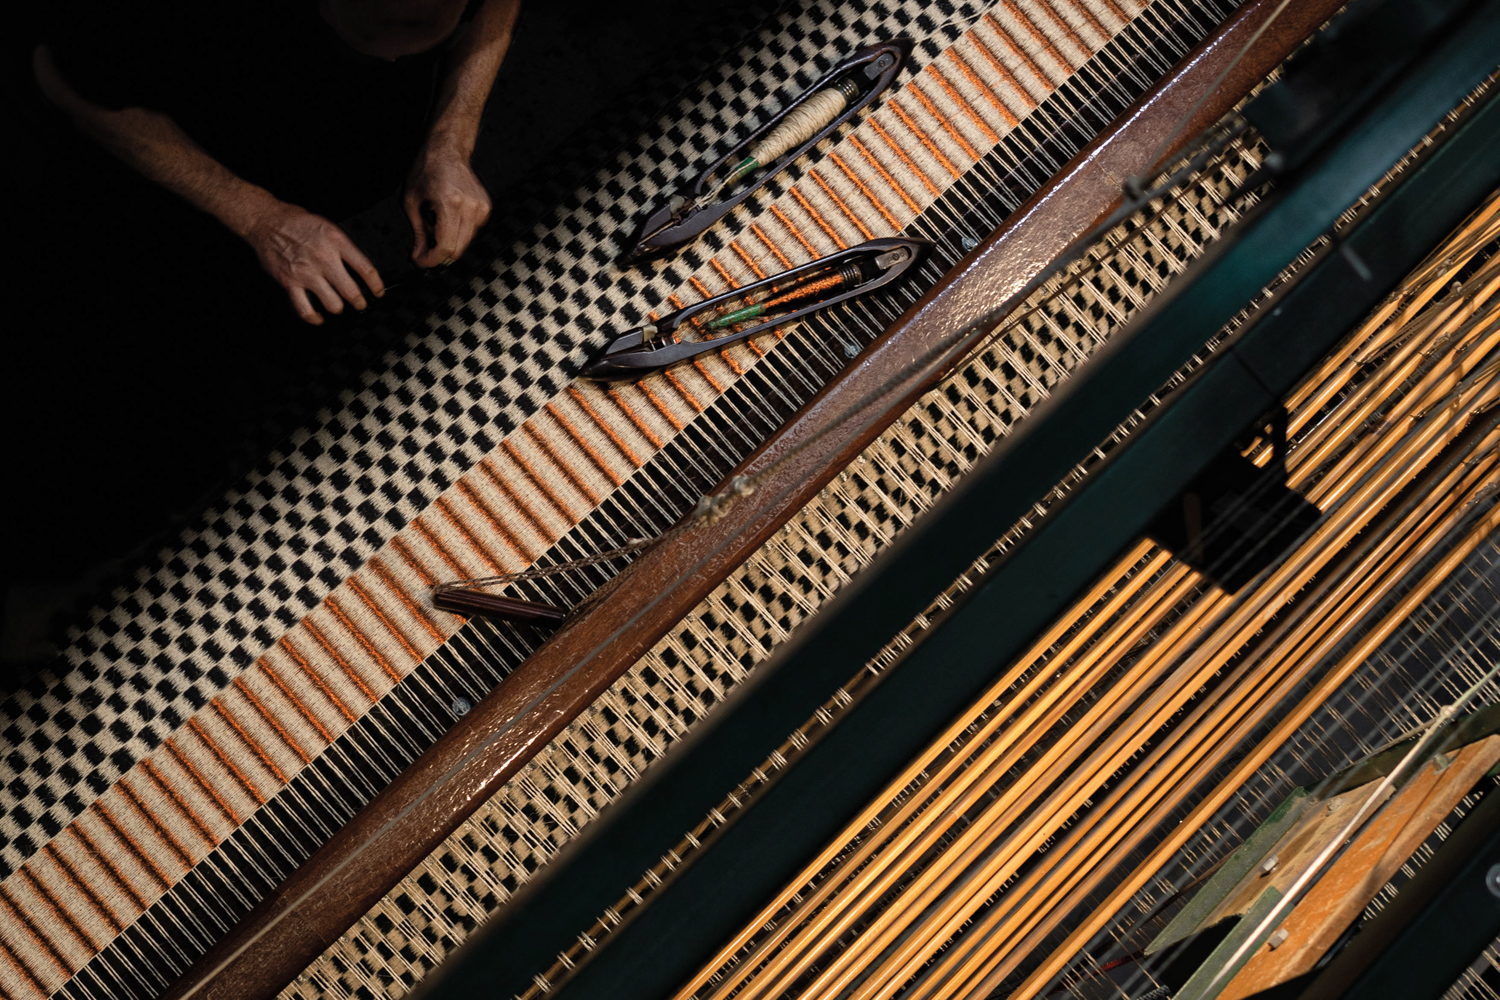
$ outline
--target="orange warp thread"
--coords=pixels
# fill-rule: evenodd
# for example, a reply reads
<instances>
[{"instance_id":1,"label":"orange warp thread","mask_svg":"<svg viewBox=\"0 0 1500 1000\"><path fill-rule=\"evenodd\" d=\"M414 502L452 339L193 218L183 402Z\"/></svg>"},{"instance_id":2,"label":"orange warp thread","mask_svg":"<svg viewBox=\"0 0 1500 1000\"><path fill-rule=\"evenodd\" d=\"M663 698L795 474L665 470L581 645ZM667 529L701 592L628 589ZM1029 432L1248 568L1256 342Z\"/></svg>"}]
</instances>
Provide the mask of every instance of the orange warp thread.
<instances>
[{"instance_id":1,"label":"orange warp thread","mask_svg":"<svg viewBox=\"0 0 1500 1000\"><path fill-rule=\"evenodd\" d=\"M873 239L875 235L864 223L834 191L830 185L816 170L808 172L812 178L829 198L855 226L866 240Z\"/></svg>"},{"instance_id":2,"label":"orange warp thread","mask_svg":"<svg viewBox=\"0 0 1500 1000\"><path fill-rule=\"evenodd\" d=\"M123 931L124 926L94 889L79 875L73 866L62 854L54 843L50 842L41 849L52 861L57 869L110 927L115 935Z\"/></svg>"}]
</instances>

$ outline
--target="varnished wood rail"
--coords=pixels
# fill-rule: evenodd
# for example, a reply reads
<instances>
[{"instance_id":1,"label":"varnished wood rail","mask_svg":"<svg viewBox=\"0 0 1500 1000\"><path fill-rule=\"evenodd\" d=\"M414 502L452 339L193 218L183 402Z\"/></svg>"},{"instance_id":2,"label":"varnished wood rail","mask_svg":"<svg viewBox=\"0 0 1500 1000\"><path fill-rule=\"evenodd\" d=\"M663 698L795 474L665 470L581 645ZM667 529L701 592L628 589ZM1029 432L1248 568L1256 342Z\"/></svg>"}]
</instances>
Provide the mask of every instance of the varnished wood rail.
<instances>
[{"instance_id":1,"label":"varnished wood rail","mask_svg":"<svg viewBox=\"0 0 1500 1000\"><path fill-rule=\"evenodd\" d=\"M791 458L720 520L644 553L615 580L608 595L561 629L290 876L167 992L168 1000L268 997L281 989L385 894L767 539L945 373L936 372L901 395L884 415L848 438L828 434ZM752 475L781 461L851 406L898 377L912 361L980 316L1017 300L1025 284L1120 205L1122 179L1150 169L1153 157L1174 152L1221 117L1342 5L1338 0L1300 0L1286 6L1268 27L1279 0L1255 0L1239 11L1101 134L734 472Z\"/></svg>"},{"instance_id":2,"label":"varnished wood rail","mask_svg":"<svg viewBox=\"0 0 1500 1000\"><path fill-rule=\"evenodd\" d=\"M1336 649L1350 628L1462 526L1499 469L1495 378L1464 382L1486 364L1500 337L1490 322L1500 268L1493 260L1469 278L1465 291L1422 311L1446 285L1423 270L1294 392L1293 426L1308 429L1288 461L1290 481L1330 514L1287 562L1239 597L1213 590L1194 597L1200 577L1142 543L1128 553L868 806L676 993L677 1000L764 1000L785 995L886 1000L925 969L913 997L987 995L1049 936L1221 761ZM1437 258L1462 263L1492 236L1498 196L1456 238ZM1493 510L1442 561L1449 568L1482 541L1496 523ZM1388 634L1415 606L1409 596L1375 631ZM1149 635L1155 637L1121 678L1107 677ZM1131 756L1155 742L1145 758L1098 797ZM1447 572L1423 577L1423 597L1446 578ZM1167 718L1185 710L1187 715L1157 742ZM1379 375L1363 378L1371 357L1381 358ZM1061 732L1054 728L1070 712L1081 713Z\"/></svg>"}]
</instances>

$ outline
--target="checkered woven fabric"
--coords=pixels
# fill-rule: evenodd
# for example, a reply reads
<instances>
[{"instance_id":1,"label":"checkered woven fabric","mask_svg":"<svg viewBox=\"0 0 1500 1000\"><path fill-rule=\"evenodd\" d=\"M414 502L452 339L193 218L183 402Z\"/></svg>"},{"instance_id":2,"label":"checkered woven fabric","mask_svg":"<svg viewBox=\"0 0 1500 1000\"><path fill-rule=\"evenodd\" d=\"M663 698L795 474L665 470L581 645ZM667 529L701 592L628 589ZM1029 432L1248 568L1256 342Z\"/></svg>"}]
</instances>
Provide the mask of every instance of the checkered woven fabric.
<instances>
[{"instance_id":1,"label":"checkered woven fabric","mask_svg":"<svg viewBox=\"0 0 1500 1000\"><path fill-rule=\"evenodd\" d=\"M283 993L283 1000L403 995L652 762L722 698L998 443L1012 426L1221 233L1238 216L1223 200L1259 164L1259 150L1239 147L1179 196L1164 217L1074 281L1055 281L1036 294L1037 312L931 392L871 446L528 765L524 772L497 793ZM538 968L534 1000L603 938L745 800L772 778L808 737L800 730L772 757L593 926L579 929L578 944L549 969ZM934 615L960 597L1030 524L1023 522L936 601ZM849 688L883 668L916 640L928 622L924 614L898 635ZM854 696L841 688L807 729L814 730ZM1139 413L1115 435L1122 438L1142 417ZM1059 492L1084 474L1081 466Z\"/></svg>"},{"instance_id":2,"label":"checkered woven fabric","mask_svg":"<svg viewBox=\"0 0 1500 1000\"><path fill-rule=\"evenodd\" d=\"M1051 171L1006 144L1044 148L1061 114L1089 102L1071 93L1075 71L1126 29L1137 6L1006 0L995 5L815 4L774 17L600 165L590 184L559 196L556 212L426 317L343 404L269 461L78 631L60 669L6 705L5 807L0 826L0 981L13 996L45 996L67 983L76 995L147 995L159 989L449 725L464 701L483 696L541 637L440 615L424 602L431 584L605 548L622 537L664 527L841 363L840 339L857 351L920 290L912 288L765 342L727 349L696 364L613 391L571 379L609 331L871 236L922 226L945 250L921 277L928 282ZM852 48L894 35L917 40L912 69L880 107L771 183L693 248L647 272L619 271L616 237L662 192L753 123L759 108L785 103ZM700 711L685 698L619 741L668 739ZM1157 74L1224 12L1216 7L1159 47ZM956 210L941 198L976 181L1001 191L996 208ZM583 574L541 587L538 596L571 604L600 581ZM573 821L538 819L566 832Z\"/></svg>"}]
</instances>

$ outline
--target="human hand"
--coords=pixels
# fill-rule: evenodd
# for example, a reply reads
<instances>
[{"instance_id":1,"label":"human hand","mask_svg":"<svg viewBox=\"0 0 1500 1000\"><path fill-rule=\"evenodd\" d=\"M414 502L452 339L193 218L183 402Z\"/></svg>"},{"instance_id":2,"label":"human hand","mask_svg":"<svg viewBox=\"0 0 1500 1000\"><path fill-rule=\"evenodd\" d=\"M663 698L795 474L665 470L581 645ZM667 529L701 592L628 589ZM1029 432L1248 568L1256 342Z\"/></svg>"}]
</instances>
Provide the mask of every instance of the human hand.
<instances>
[{"instance_id":1,"label":"human hand","mask_svg":"<svg viewBox=\"0 0 1500 1000\"><path fill-rule=\"evenodd\" d=\"M303 320L317 326L325 321L312 302L312 296L331 314L341 313L346 301L357 310L366 309L367 301L349 271L357 273L375 296L383 296L385 288L376 268L340 227L325 218L286 202L274 201L256 214L243 233L266 272L286 290L294 309Z\"/></svg>"},{"instance_id":2,"label":"human hand","mask_svg":"<svg viewBox=\"0 0 1500 1000\"><path fill-rule=\"evenodd\" d=\"M419 155L408 179L403 204L414 233L413 262L424 268L450 263L461 256L490 215L491 203L488 193L470 166L468 156L457 150L429 144ZM433 215L431 234L423 217L424 207Z\"/></svg>"}]
</instances>

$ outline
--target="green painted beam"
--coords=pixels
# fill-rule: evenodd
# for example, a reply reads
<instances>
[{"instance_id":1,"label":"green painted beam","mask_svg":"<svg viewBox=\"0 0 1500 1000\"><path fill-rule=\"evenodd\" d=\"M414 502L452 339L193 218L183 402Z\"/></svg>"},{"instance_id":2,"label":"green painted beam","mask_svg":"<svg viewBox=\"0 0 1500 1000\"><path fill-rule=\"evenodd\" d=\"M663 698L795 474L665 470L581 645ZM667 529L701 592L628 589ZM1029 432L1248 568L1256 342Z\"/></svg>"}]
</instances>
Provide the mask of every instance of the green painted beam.
<instances>
[{"instance_id":1,"label":"green painted beam","mask_svg":"<svg viewBox=\"0 0 1500 1000\"><path fill-rule=\"evenodd\" d=\"M1261 926L1261 922L1268 916L1283 897L1279 889L1273 886L1262 892L1200 967L1173 996L1173 1000L1214 1000L1255 953L1271 937L1281 921ZM1247 943L1251 945L1230 965L1231 958Z\"/></svg>"},{"instance_id":2,"label":"green painted beam","mask_svg":"<svg viewBox=\"0 0 1500 1000\"><path fill-rule=\"evenodd\" d=\"M902 662L892 666L875 687L604 944L554 997L662 997L678 984L812 855L1140 533L1153 514L1278 397L1500 181L1500 115L1493 104L1479 112L1373 211L1348 238L1366 265L1364 279L1341 253L1328 255L1283 300L1283 307L1227 352L1100 469ZM912 527L746 683L544 870L425 985L425 996L509 996L518 992L633 882L887 641L892 629L871 624L907 622L1137 407L1491 71L1500 43L1500 0L1479 4L1470 25L1403 82L1293 190L1268 204L1240 239L1223 245L1070 380L928 515Z\"/></svg>"},{"instance_id":3,"label":"green painted beam","mask_svg":"<svg viewBox=\"0 0 1500 1000\"><path fill-rule=\"evenodd\" d=\"M1500 793L1492 789L1382 911L1374 917L1300 994L1302 1000L1437 1000L1500 933Z\"/></svg>"},{"instance_id":4,"label":"green painted beam","mask_svg":"<svg viewBox=\"0 0 1500 1000\"><path fill-rule=\"evenodd\" d=\"M1201 925L1248 873L1257 868L1280 839L1301 817L1310 804L1321 801L1309 798L1306 788L1296 788L1220 867L1198 892L1189 900L1168 925L1145 949L1145 954L1153 955L1198 933Z\"/></svg>"}]
</instances>

